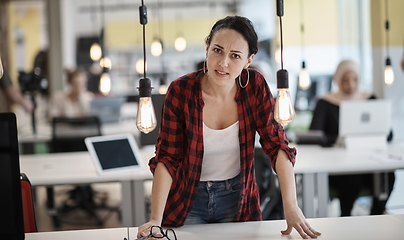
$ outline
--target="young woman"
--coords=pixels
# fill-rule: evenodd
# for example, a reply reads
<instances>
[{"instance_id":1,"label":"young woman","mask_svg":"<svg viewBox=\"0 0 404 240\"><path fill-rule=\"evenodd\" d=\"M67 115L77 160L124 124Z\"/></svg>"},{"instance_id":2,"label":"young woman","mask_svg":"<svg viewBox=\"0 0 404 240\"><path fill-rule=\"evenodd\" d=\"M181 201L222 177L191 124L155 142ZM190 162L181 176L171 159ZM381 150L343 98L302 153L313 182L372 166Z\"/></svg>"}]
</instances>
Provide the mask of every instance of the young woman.
<instances>
[{"instance_id":1,"label":"young woman","mask_svg":"<svg viewBox=\"0 0 404 240\"><path fill-rule=\"evenodd\" d=\"M259 133L263 152L270 158L273 169L277 172L282 192L284 211L288 228L281 234L290 234L294 227L303 238L315 238L321 234L310 227L297 204L293 165L295 161L296 149L290 148L283 127L274 120L274 100L262 74L257 71L248 68L258 50L258 37L249 19L238 16L229 16L216 22L206 40L206 53L205 68L178 78L170 84L163 108L162 122L156 146L156 155L148 162L154 175L152 193L152 208L150 221L139 227L138 237L148 235L152 225L179 226L186 224L251 221L257 221L262 219L260 208L258 188L256 183L253 157L254 151L255 133Z\"/></svg>"}]
</instances>

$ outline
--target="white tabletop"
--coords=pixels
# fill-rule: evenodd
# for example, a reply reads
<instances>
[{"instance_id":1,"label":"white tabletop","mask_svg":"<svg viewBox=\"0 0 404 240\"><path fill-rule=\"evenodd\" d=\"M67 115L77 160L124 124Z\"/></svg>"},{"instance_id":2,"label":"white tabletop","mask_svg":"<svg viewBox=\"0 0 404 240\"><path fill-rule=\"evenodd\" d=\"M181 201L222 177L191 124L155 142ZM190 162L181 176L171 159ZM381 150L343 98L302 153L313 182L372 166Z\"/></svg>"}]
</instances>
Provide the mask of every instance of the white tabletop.
<instances>
[{"instance_id":1,"label":"white tabletop","mask_svg":"<svg viewBox=\"0 0 404 240\"><path fill-rule=\"evenodd\" d=\"M297 157L295 167L295 173L312 173L327 172L330 174L344 174L363 172L369 172L400 169L398 168L404 168L404 160L384 159L380 159L380 157L395 156L400 156L404 158L404 142L397 142L388 145L388 149L385 151L371 151L373 150L361 151L347 150L343 148L325 148L315 145L297 145Z\"/></svg>"},{"instance_id":2,"label":"white tabletop","mask_svg":"<svg viewBox=\"0 0 404 240\"><path fill-rule=\"evenodd\" d=\"M122 240L128 236L128 228L107 228L105 229L84 230L70 231L61 231L47 232L29 233L25 234L25 240Z\"/></svg>"},{"instance_id":3,"label":"white tabletop","mask_svg":"<svg viewBox=\"0 0 404 240\"><path fill-rule=\"evenodd\" d=\"M323 240L339 240L343 239L358 240L379 240L383 239L394 240L402 240L404 236L404 215L381 215L377 216L352 217L334 218L326 218L308 219L309 224L316 230L321 232L322 236L317 239ZM276 221L248 222L238 223L211 224L197 225L189 225L174 229L179 240L204 240L208 239L213 240L220 239L243 240L270 240L301 239L300 235L294 229L290 236L282 236L280 231L286 229L286 220L278 220ZM136 238L137 228L130 228L129 236L131 240Z\"/></svg>"},{"instance_id":4,"label":"white tabletop","mask_svg":"<svg viewBox=\"0 0 404 240\"><path fill-rule=\"evenodd\" d=\"M146 163L144 167L145 168L134 171L116 174L98 175L95 168L90 155L88 152L71 152L67 153L54 153L44 154L20 155L20 171L26 174L29 178L32 185L47 185L70 184L81 184L101 182L108 182L130 180L140 180L151 179L152 175ZM139 150L143 161L147 163L154 153L154 146L146 146Z\"/></svg>"}]
</instances>

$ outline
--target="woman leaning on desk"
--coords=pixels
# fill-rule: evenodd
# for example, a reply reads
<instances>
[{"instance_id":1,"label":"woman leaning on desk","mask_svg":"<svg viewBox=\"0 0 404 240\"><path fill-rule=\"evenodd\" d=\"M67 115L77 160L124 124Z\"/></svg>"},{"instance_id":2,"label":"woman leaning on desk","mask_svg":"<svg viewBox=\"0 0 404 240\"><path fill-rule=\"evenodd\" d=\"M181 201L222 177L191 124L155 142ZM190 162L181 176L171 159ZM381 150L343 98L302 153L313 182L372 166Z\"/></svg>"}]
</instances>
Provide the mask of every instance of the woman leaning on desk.
<instances>
[{"instance_id":1,"label":"woman leaning on desk","mask_svg":"<svg viewBox=\"0 0 404 240\"><path fill-rule=\"evenodd\" d=\"M338 87L338 91L324 95L318 101L314 111L310 129L313 130L322 130L326 137L326 141L325 146L329 147L335 144L338 137L339 127L339 106L342 100L352 100L375 99L375 96L367 93L362 93L358 92L359 81L360 73L358 65L354 62L350 60L343 60L338 66L334 76L334 80ZM361 190L365 188L369 189L373 192L373 174L353 174L349 175L334 175L329 177L330 188L336 190L337 196L340 200L341 216L350 216L355 201L359 196ZM374 215L384 213L386 203L392 191L395 179L393 171L386 174L381 174L381 179L385 182L381 185L384 189L387 183L387 190L385 189L387 196L373 196L373 202L370 214ZM387 138L389 142L392 138L392 131Z\"/></svg>"},{"instance_id":2,"label":"woman leaning on desk","mask_svg":"<svg viewBox=\"0 0 404 240\"><path fill-rule=\"evenodd\" d=\"M229 16L215 23L206 41L206 53L205 68L178 78L172 82L167 92L163 109L162 122L156 146L156 154L149 163L153 176L151 220L139 227L138 237L148 235L152 225L179 226L186 224L194 224L228 222L257 221L262 219L260 208L259 195L255 177L254 162L254 144L255 132L259 133L263 152L268 155L280 181L287 228L282 234L290 234L294 227L303 238L315 238L321 234L311 228L297 204L293 167L297 150L288 146L288 140L282 126L274 120L274 100L263 76L260 72L248 68L258 50L257 35L250 20L239 16Z\"/></svg>"}]
</instances>

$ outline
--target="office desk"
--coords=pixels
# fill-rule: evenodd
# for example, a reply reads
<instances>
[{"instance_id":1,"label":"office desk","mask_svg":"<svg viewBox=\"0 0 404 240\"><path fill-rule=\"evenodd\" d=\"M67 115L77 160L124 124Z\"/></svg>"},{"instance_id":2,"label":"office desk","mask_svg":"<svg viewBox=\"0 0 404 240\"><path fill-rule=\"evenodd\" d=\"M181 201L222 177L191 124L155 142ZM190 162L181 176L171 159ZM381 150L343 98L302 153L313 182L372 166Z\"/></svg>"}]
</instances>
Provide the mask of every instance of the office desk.
<instances>
[{"instance_id":1,"label":"office desk","mask_svg":"<svg viewBox=\"0 0 404 240\"><path fill-rule=\"evenodd\" d=\"M128 237L128 228L110 228L100 229L88 230L66 231L43 232L33 233L29 233L25 234L25 240L122 240ZM130 239L133 240L135 239Z\"/></svg>"},{"instance_id":2,"label":"office desk","mask_svg":"<svg viewBox=\"0 0 404 240\"><path fill-rule=\"evenodd\" d=\"M138 226L146 221L145 216L144 180L152 179L152 175L146 164L144 169L137 171L116 174L98 175L88 152L73 152L69 153L54 153L46 154L20 155L20 166L21 172L26 173L33 186L61 185L68 184L83 184L107 182L121 182L122 196L122 218L123 226ZM146 162L154 155L154 146L147 146L139 150L143 160Z\"/></svg>"},{"instance_id":3,"label":"office desk","mask_svg":"<svg viewBox=\"0 0 404 240\"><path fill-rule=\"evenodd\" d=\"M307 220L311 226L323 235L317 239L326 240L348 239L357 240L379 240L383 239L394 240L404 239L404 215L380 215L378 216L346 217L340 218L320 218ZM221 239L244 240L270 240L302 239L295 229L289 236L282 236L280 231L286 229L286 220L278 220L272 221L233 223L194 225L190 225L177 228L175 230L178 240L217 240ZM129 234L130 240L136 239L137 228L130 228Z\"/></svg>"},{"instance_id":4,"label":"office desk","mask_svg":"<svg viewBox=\"0 0 404 240\"><path fill-rule=\"evenodd\" d=\"M327 217L328 199L328 175L333 174L373 173L396 170L404 167L404 160L386 161L385 162L373 159L376 153L384 155L393 154L404 156L404 142L397 142L389 144L387 151L351 151L341 148L323 148L319 146L311 145L297 145L297 158L295 166L295 173L303 175L303 211L306 217ZM318 214L316 214L313 198L317 189L318 199Z\"/></svg>"}]
</instances>

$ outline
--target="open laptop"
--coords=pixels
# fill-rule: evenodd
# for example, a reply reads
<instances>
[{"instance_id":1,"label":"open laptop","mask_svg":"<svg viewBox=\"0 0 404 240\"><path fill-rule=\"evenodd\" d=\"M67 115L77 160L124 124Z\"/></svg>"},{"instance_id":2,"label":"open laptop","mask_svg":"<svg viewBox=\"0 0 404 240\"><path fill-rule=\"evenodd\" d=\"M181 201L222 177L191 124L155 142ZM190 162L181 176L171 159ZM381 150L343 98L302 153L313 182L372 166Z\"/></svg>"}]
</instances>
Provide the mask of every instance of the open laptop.
<instances>
[{"instance_id":1,"label":"open laptop","mask_svg":"<svg viewBox=\"0 0 404 240\"><path fill-rule=\"evenodd\" d=\"M342 101L340 105L339 125L339 134L338 145L345 145L345 147L354 149L357 148L376 148L385 149L387 146L387 137L391 128L391 116L392 110L391 103L389 100L375 99L370 100L358 100Z\"/></svg>"},{"instance_id":2,"label":"open laptop","mask_svg":"<svg viewBox=\"0 0 404 240\"><path fill-rule=\"evenodd\" d=\"M21 183L20 177L19 154L16 120L16 117L14 113L0 113L0 189L1 193L0 202L1 209L0 214L0 239L5 239L20 240L24 239L24 223L22 201Z\"/></svg>"},{"instance_id":3,"label":"open laptop","mask_svg":"<svg viewBox=\"0 0 404 240\"><path fill-rule=\"evenodd\" d=\"M142 159L135 139L132 134L117 134L113 135L106 135L102 136L88 137L85 139L85 143L90 154L97 171L100 175L140 170L145 165Z\"/></svg>"},{"instance_id":4,"label":"open laptop","mask_svg":"<svg viewBox=\"0 0 404 240\"><path fill-rule=\"evenodd\" d=\"M121 107L124 102L125 102L125 98L123 97L97 97L92 100L90 107L90 115L99 117L101 123L115 123L120 121L121 111Z\"/></svg>"}]
</instances>

